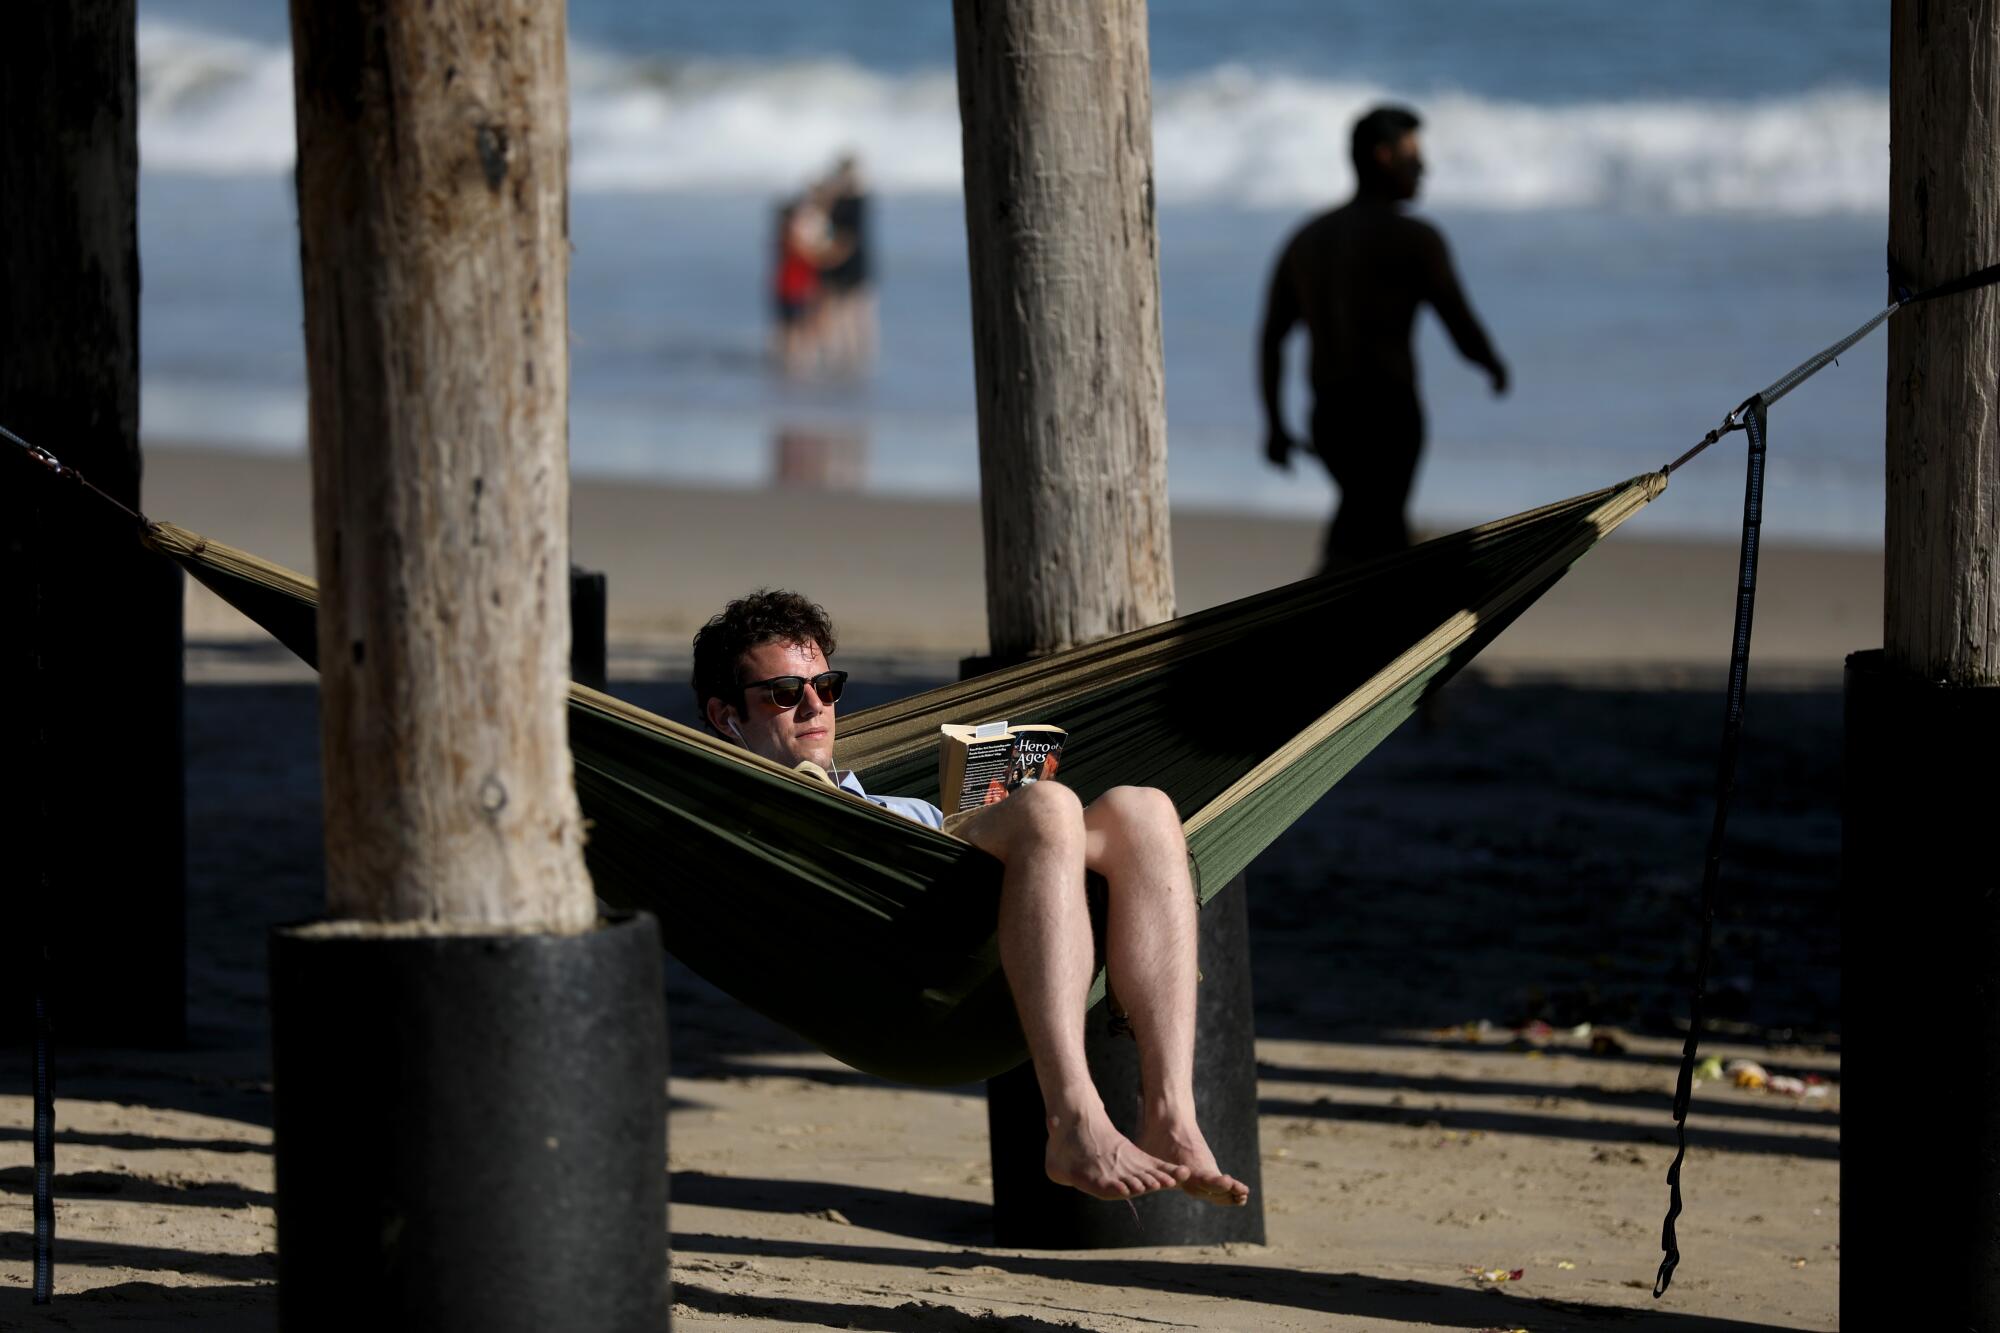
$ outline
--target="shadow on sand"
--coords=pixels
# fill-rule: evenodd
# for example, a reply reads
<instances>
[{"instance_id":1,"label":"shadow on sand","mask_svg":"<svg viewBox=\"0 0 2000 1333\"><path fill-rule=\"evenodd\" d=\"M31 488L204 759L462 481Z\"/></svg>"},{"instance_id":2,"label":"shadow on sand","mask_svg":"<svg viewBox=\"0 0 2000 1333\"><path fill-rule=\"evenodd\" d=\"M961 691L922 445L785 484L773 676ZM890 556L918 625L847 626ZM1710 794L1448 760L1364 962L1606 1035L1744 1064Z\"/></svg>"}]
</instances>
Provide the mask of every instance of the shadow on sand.
<instances>
[{"instance_id":1,"label":"shadow on sand","mask_svg":"<svg viewBox=\"0 0 2000 1333\"><path fill-rule=\"evenodd\" d=\"M863 1245L840 1245L676 1233L671 1239L676 1254L777 1258L896 1267L923 1272L941 1268L967 1268L1110 1288L1136 1288L1159 1293L1185 1292L1191 1302L1214 1300L1280 1307L1326 1315L1407 1324L1476 1329L1529 1324L1540 1333L1585 1333L1613 1322L1632 1333L1766 1333L1780 1326L1577 1302L1540 1300L1430 1282L1237 1263L1184 1264L1171 1260L1112 1255L1075 1258L968 1251L957 1253Z\"/></svg>"}]
</instances>

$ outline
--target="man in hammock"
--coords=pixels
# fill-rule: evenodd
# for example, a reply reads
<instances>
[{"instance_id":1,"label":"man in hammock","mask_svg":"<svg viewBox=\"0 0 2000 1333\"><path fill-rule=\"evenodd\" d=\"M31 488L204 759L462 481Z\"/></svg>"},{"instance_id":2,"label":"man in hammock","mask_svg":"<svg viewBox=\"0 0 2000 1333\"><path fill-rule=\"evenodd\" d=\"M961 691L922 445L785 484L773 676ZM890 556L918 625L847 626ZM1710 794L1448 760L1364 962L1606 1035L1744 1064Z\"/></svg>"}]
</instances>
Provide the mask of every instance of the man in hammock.
<instances>
[{"instance_id":1,"label":"man in hammock","mask_svg":"<svg viewBox=\"0 0 2000 1333\"><path fill-rule=\"evenodd\" d=\"M1487 371L1496 396L1507 391L1508 374L1460 288L1444 239L1434 227L1401 211L1415 197L1424 169L1414 112L1387 105L1368 112L1354 126L1351 147L1358 188L1352 201L1305 224L1286 244L1271 279L1261 341L1261 388L1267 427L1267 458L1286 469L1297 444L1285 425L1280 399L1284 341L1295 324L1304 322L1310 338L1311 444L1340 489L1339 505L1326 533L1321 572L1405 548L1411 543L1405 512L1424 435L1412 338L1415 313L1423 302L1435 308L1461 355Z\"/></svg>"},{"instance_id":2,"label":"man in hammock","mask_svg":"<svg viewBox=\"0 0 2000 1333\"><path fill-rule=\"evenodd\" d=\"M1069 788L1050 780L1025 787L1004 801L955 818L951 832L1004 862L998 929L1001 960L1044 1098L1049 1136L1044 1165L1051 1179L1102 1199L1122 1199L1174 1187L1220 1205L1247 1203L1249 1189L1219 1168L1196 1122L1193 1097L1197 909L1181 825L1171 799L1155 788L1114 788L1086 807ZM825 610L796 593L765 590L732 602L700 630L694 642L694 685L701 714L711 730L772 761L795 768L809 764L850 793L936 829L945 824L938 807L912 798L869 795L854 772L833 769L836 706L847 674L827 667L836 640ZM1143 1130L1134 1143L1113 1127L1086 1067L1083 1006L1096 967L1085 870L1098 872L1107 884L1105 964L1141 1049Z\"/></svg>"}]
</instances>

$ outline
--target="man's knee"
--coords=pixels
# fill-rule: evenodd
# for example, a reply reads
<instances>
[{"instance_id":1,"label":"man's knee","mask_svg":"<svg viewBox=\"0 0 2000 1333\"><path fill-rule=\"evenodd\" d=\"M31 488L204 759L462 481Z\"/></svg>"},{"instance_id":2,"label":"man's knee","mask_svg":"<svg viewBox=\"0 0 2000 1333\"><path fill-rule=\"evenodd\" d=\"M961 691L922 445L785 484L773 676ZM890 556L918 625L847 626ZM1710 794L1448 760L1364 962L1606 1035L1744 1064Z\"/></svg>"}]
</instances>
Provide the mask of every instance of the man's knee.
<instances>
[{"instance_id":1,"label":"man's knee","mask_svg":"<svg viewBox=\"0 0 2000 1333\"><path fill-rule=\"evenodd\" d=\"M1181 822L1172 798L1159 789L1150 787L1123 786L1110 789L1091 804L1089 817L1103 825L1107 834L1115 839L1122 837L1142 837L1150 840L1170 836L1176 838L1181 836Z\"/></svg>"},{"instance_id":2,"label":"man's knee","mask_svg":"<svg viewBox=\"0 0 2000 1333\"><path fill-rule=\"evenodd\" d=\"M958 832L969 841L1004 858L1031 845L1081 843L1085 831L1081 801L1070 788L1055 782L1039 782L1023 786L1002 802L984 808Z\"/></svg>"},{"instance_id":3,"label":"man's knee","mask_svg":"<svg viewBox=\"0 0 2000 1333\"><path fill-rule=\"evenodd\" d=\"M1083 805L1071 787L1055 782L1035 782L1021 787L1006 799L1006 808L1028 826L1046 832L1081 830Z\"/></svg>"}]
</instances>

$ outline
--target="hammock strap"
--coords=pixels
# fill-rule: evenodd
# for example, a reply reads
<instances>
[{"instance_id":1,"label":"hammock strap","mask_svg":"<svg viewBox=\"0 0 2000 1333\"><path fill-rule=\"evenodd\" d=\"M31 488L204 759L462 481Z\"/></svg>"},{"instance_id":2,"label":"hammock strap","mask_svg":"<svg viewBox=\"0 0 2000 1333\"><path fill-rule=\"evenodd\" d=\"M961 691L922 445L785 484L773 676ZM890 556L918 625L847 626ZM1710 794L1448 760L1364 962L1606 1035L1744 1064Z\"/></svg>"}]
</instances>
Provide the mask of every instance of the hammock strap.
<instances>
[{"instance_id":1,"label":"hammock strap","mask_svg":"<svg viewBox=\"0 0 2000 1333\"><path fill-rule=\"evenodd\" d=\"M1909 273L1890 254L1887 267L1896 300L1847 335L1800 364L1726 415L1719 426L1662 471L1670 474L1727 434L1742 428L1749 433L1745 503L1735 622L1723 733L1716 787L1716 806L1704 868L1698 960L1691 994L1690 1017L1673 1107L1678 1149L1667 1174L1671 1200L1663 1225L1663 1256L1653 1292L1657 1299L1666 1292L1679 1259L1675 1222L1683 1208L1680 1178L1686 1151L1686 1123L1703 1015L1724 832L1740 740L1761 523L1768 407L1829 365L1903 307L2000 284L2000 262L1913 293Z\"/></svg>"},{"instance_id":2,"label":"hammock strap","mask_svg":"<svg viewBox=\"0 0 2000 1333\"><path fill-rule=\"evenodd\" d=\"M90 482L80 471L63 462L45 448L31 443L0 424L0 438L19 446L30 460L44 467L58 478L78 485L91 492L135 521L142 533L152 526L151 521L143 514Z\"/></svg>"},{"instance_id":3,"label":"hammock strap","mask_svg":"<svg viewBox=\"0 0 2000 1333\"><path fill-rule=\"evenodd\" d=\"M1888 272L1897 299L1851 332L1807 359L1728 414L1720 425L1662 470L1670 474L1731 431L1745 428L1745 415L1752 402L1760 401L1766 410L1838 358L1904 307L1981 288L2000 283L2000 262L1919 291L1911 291L1909 275L1892 255L1888 257Z\"/></svg>"},{"instance_id":4,"label":"hammock strap","mask_svg":"<svg viewBox=\"0 0 2000 1333\"><path fill-rule=\"evenodd\" d=\"M1671 1201L1664 1221L1662 1244L1664 1256L1656 1277L1654 1296L1658 1299L1667 1289L1679 1260L1675 1222L1683 1207L1680 1179L1686 1151L1686 1120L1691 1099L1697 1050L1703 1021L1725 830L1740 745L1759 554L1767 439L1765 405L1760 394L1747 402L1743 420L1749 443L1737 596L1723 728L1715 786L1715 809L1706 852L1701 890L1699 947L1692 990L1690 1014L1673 1106L1678 1149L1667 1174Z\"/></svg>"},{"instance_id":5,"label":"hammock strap","mask_svg":"<svg viewBox=\"0 0 2000 1333\"><path fill-rule=\"evenodd\" d=\"M52 978L48 922L52 893L49 870L50 854L39 840L30 851L32 876L32 937L27 943L32 981L33 1106L32 1119L32 1305L49 1305L53 1295L54 1182L54 1119L48 998ZM38 495L29 499L30 528L27 561L30 587L28 637L31 687L38 696L47 688L45 657L44 504ZM30 763L45 766L49 755L48 709L36 709ZM51 817L46 786L36 782L34 792L38 826L47 828Z\"/></svg>"},{"instance_id":6,"label":"hammock strap","mask_svg":"<svg viewBox=\"0 0 2000 1333\"><path fill-rule=\"evenodd\" d=\"M1892 254L1888 258L1889 275L1898 297L1898 305L1911 304L1940 298L2000 283L2000 262L1914 293L1910 291L1911 276Z\"/></svg>"},{"instance_id":7,"label":"hammock strap","mask_svg":"<svg viewBox=\"0 0 2000 1333\"><path fill-rule=\"evenodd\" d=\"M33 1122L33 1255L32 1304L45 1305L52 1300L53 1280L52 1254L55 1222L52 1192L54 1172L54 1113L50 1058L50 1027L46 1010L47 968L43 941L36 940L36 980L33 1008L34 1023Z\"/></svg>"}]
</instances>

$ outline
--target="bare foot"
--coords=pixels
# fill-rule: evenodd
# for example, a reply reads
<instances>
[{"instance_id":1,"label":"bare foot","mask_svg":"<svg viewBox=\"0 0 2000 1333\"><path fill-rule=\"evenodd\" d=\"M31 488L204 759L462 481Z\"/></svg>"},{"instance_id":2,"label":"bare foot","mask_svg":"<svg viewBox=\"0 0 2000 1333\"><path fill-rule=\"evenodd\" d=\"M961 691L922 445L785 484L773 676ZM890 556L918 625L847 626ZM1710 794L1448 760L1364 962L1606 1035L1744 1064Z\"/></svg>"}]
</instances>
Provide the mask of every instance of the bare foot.
<instances>
[{"instance_id":1,"label":"bare foot","mask_svg":"<svg viewBox=\"0 0 2000 1333\"><path fill-rule=\"evenodd\" d=\"M1093 1111L1048 1117L1049 1137L1044 1169L1051 1180L1102 1200L1128 1199L1181 1184L1187 1177L1187 1170L1139 1149L1112 1125L1101 1105Z\"/></svg>"},{"instance_id":2,"label":"bare foot","mask_svg":"<svg viewBox=\"0 0 2000 1333\"><path fill-rule=\"evenodd\" d=\"M1199 1129L1192 1120L1182 1122L1162 1122L1157 1128L1149 1126L1139 1139L1140 1148L1154 1157L1178 1165L1188 1173L1178 1186L1185 1192L1203 1201L1223 1206L1242 1206L1248 1204L1249 1188L1221 1170Z\"/></svg>"}]
</instances>

